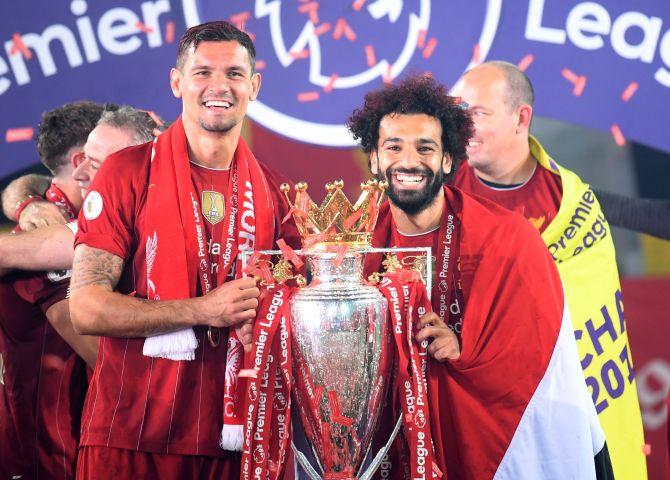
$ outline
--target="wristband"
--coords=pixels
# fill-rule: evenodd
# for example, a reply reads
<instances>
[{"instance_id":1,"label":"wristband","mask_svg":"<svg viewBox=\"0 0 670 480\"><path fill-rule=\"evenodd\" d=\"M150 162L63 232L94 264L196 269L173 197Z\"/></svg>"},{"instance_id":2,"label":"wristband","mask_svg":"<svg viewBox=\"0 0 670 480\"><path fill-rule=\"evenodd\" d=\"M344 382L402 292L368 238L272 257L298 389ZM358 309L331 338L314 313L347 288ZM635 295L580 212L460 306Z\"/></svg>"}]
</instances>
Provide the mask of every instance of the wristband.
<instances>
[{"instance_id":1,"label":"wristband","mask_svg":"<svg viewBox=\"0 0 670 480\"><path fill-rule=\"evenodd\" d=\"M27 206L36 201L40 201L45 199L41 196L35 195L29 195L23 200L18 202L14 212L15 220L18 222L20 218L20 215Z\"/></svg>"}]
</instances>

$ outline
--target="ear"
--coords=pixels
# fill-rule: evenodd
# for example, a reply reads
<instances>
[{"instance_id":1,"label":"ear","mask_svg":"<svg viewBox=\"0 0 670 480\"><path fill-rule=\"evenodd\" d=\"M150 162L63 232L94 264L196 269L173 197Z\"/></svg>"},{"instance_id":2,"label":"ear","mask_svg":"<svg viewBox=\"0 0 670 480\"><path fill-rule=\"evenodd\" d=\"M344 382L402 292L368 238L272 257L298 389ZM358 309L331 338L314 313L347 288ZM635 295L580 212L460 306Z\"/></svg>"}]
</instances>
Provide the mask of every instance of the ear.
<instances>
[{"instance_id":1,"label":"ear","mask_svg":"<svg viewBox=\"0 0 670 480\"><path fill-rule=\"evenodd\" d=\"M377 175L379 170L378 165L378 154L376 150L372 150L370 154L370 168L371 172L373 175Z\"/></svg>"},{"instance_id":2,"label":"ear","mask_svg":"<svg viewBox=\"0 0 670 480\"><path fill-rule=\"evenodd\" d=\"M73 152L70 156L70 163L72 166L74 171L74 169L75 169L84 162L86 157L85 156L84 152L80 150L78 150Z\"/></svg>"},{"instance_id":3,"label":"ear","mask_svg":"<svg viewBox=\"0 0 670 480\"><path fill-rule=\"evenodd\" d=\"M443 170L444 174L449 174L451 171L453 162L450 156L446 151L443 156L442 165Z\"/></svg>"},{"instance_id":4,"label":"ear","mask_svg":"<svg viewBox=\"0 0 670 480\"><path fill-rule=\"evenodd\" d=\"M176 68L172 68L170 71L170 85L173 95L177 98L181 98L182 93L181 95L182 74L180 70Z\"/></svg>"},{"instance_id":5,"label":"ear","mask_svg":"<svg viewBox=\"0 0 670 480\"><path fill-rule=\"evenodd\" d=\"M523 104L518 107L517 113L518 115L517 129L517 133L528 132L530 128L532 117L533 108L527 104Z\"/></svg>"},{"instance_id":6,"label":"ear","mask_svg":"<svg viewBox=\"0 0 670 480\"><path fill-rule=\"evenodd\" d=\"M260 73L256 72L257 73L254 73L251 79L252 89L252 90L251 94L249 98L251 101L255 101L258 95L262 82L262 78Z\"/></svg>"}]
</instances>

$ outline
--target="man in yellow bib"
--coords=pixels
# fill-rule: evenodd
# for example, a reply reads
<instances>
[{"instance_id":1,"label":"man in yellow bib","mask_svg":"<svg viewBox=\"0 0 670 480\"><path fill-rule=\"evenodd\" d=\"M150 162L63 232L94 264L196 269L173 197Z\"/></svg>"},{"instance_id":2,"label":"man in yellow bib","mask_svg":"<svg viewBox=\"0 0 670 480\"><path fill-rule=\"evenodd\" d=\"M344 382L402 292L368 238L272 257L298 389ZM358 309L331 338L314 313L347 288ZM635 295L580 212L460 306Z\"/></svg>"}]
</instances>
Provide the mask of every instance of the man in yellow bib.
<instances>
[{"instance_id":1,"label":"man in yellow bib","mask_svg":"<svg viewBox=\"0 0 670 480\"><path fill-rule=\"evenodd\" d=\"M505 62L487 62L468 71L454 87L453 93L467 103L475 124L475 134L467 148L468 162L460 166L453 183L464 191L490 199L511 210L521 213L538 229L556 264L562 279L573 323L584 376L605 433L615 477L619 479L647 479L646 464L643 452L643 429L635 384L632 357L628 342L621 290L610 228L593 190L576 175L558 165L529 133L533 110L534 93L530 80L515 66Z\"/></svg>"}]
</instances>

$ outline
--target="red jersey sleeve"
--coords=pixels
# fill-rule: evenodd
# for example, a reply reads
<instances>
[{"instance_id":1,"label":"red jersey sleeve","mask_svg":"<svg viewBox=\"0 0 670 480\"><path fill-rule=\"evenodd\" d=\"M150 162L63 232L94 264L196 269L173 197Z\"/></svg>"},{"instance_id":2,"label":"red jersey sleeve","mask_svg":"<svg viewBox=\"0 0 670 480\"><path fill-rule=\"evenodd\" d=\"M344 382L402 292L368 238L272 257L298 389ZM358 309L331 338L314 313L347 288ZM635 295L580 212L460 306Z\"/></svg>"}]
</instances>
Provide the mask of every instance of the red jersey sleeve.
<instances>
[{"instance_id":1,"label":"red jersey sleeve","mask_svg":"<svg viewBox=\"0 0 670 480\"><path fill-rule=\"evenodd\" d=\"M150 161L151 143L127 148L108 156L92 182L78 218L78 231L75 237L75 247L80 244L104 250L128 261L131 255L134 233L134 222L138 203L141 197L146 194L148 167Z\"/></svg>"}]
</instances>

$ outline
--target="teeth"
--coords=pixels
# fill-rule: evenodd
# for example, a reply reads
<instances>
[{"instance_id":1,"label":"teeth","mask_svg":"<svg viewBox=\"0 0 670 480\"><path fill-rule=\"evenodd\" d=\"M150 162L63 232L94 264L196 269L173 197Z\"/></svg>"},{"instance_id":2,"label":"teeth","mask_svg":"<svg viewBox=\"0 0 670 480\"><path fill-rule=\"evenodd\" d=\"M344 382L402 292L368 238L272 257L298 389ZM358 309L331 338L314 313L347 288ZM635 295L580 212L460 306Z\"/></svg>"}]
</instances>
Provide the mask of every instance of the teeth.
<instances>
[{"instance_id":1,"label":"teeth","mask_svg":"<svg viewBox=\"0 0 670 480\"><path fill-rule=\"evenodd\" d=\"M424 176L418 175L400 174L396 174L396 178L400 183L407 184L417 184L421 182Z\"/></svg>"},{"instance_id":2,"label":"teeth","mask_svg":"<svg viewBox=\"0 0 670 480\"><path fill-rule=\"evenodd\" d=\"M218 107L222 107L229 108L231 105L231 103L223 101L211 100L213 101L209 101L205 102L205 106L208 107L213 107L211 106Z\"/></svg>"},{"instance_id":3,"label":"teeth","mask_svg":"<svg viewBox=\"0 0 670 480\"><path fill-rule=\"evenodd\" d=\"M470 140L468 145L471 147L476 147L482 144L482 141Z\"/></svg>"}]
</instances>

